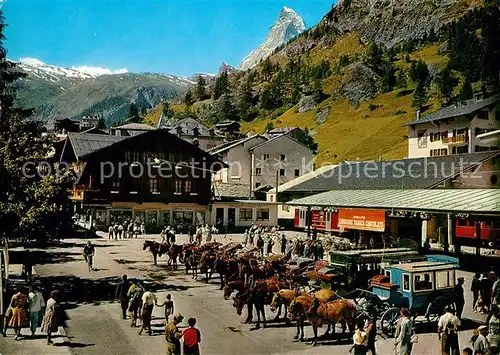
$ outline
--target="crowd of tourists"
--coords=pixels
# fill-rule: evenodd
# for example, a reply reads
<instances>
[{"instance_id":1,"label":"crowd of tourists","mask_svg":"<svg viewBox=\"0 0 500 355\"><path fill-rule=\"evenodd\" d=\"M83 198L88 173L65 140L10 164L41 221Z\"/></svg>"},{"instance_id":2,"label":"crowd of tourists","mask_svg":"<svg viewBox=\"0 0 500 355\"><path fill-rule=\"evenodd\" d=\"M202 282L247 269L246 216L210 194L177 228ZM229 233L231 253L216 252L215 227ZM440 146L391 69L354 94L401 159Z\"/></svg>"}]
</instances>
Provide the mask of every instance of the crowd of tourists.
<instances>
[{"instance_id":1,"label":"crowd of tourists","mask_svg":"<svg viewBox=\"0 0 500 355\"><path fill-rule=\"evenodd\" d=\"M164 301L159 303L157 297L148 286L137 282L129 282L127 275L123 275L121 282L117 286L115 298L120 301L122 313L122 318L126 321L128 312L131 322L131 327L140 327L138 334L141 335L145 331L149 336L153 334L151 321L154 307L164 307L164 313L165 337L167 344L167 355L181 355L181 342L183 346L183 354L188 355L196 355L200 354L199 347L201 340L201 332L195 327L196 323L196 318L190 318L187 320L189 327L183 331L179 330L178 325L183 322L184 318L179 312L174 312L174 303L170 294L167 294Z\"/></svg>"},{"instance_id":2,"label":"crowd of tourists","mask_svg":"<svg viewBox=\"0 0 500 355\"><path fill-rule=\"evenodd\" d=\"M113 239L117 240L118 239L137 238L139 234L141 235L145 235L146 231L144 223L135 223L132 221L127 221L127 220L122 223L118 222L110 225L108 231L108 239Z\"/></svg>"}]
</instances>

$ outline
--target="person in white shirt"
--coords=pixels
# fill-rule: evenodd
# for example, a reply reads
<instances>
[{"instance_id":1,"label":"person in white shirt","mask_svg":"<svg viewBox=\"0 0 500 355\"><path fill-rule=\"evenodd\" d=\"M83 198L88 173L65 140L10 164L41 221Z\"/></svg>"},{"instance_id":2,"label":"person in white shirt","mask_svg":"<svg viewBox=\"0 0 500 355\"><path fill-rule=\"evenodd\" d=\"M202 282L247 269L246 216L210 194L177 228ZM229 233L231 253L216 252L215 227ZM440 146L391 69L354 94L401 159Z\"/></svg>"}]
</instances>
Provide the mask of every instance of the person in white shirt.
<instances>
[{"instance_id":1,"label":"person in white shirt","mask_svg":"<svg viewBox=\"0 0 500 355\"><path fill-rule=\"evenodd\" d=\"M442 355L451 355L458 354L460 351L458 340L458 329L461 325L461 321L454 313L452 309L447 305L445 309L445 313L440 317L438 321L438 336L441 343Z\"/></svg>"},{"instance_id":2,"label":"person in white shirt","mask_svg":"<svg viewBox=\"0 0 500 355\"><path fill-rule=\"evenodd\" d=\"M35 335L36 329L38 326L40 317L40 313L45 306L45 302L42 294L39 290L37 285L33 285L30 290L28 297L28 301L30 316L30 328L32 337L36 336Z\"/></svg>"},{"instance_id":3,"label":"person in white shirt","mask_svg":"<svg viewBox=\"0 0 500 355\"><path fill-rule=\"evenodd\" d=\"M486 351L490 346L489 342L487 338L488 332L488 327L484 325L481 325L478 329L479 334L477 338L474 343L474 354L479 354L484 355Z\"/></svg>"},{"instance_id":4,"label":"person in white shirt","mask_svg":"<svg viewBox=\"0 0 500 355\"><path fill-rule=\"evenodd\" d=\"M142 326L140 332L139 330L139 335L141 335L143 330L147 330L149 335L152 335L151 322L152 313L154 305L157 303L157 299L153 292L147 290L143 293L142 300L142 309L141 313L142 319Z\"/></svg>"}]
</instances>

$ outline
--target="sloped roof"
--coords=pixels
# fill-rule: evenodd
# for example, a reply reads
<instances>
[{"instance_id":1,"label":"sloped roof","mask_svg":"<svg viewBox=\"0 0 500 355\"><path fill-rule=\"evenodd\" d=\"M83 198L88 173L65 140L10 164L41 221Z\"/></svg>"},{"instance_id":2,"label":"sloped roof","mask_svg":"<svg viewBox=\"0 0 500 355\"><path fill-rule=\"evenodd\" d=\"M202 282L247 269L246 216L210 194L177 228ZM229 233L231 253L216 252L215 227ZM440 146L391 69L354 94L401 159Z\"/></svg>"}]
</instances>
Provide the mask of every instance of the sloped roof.
<instances>
[{"instance_id":1,"label":"sloped roof","mask_svg":"<svg viewBox=\"0 0 500 355\"><path fill-rule=\"evenodd\" d=\"M129 137L109 135L86 133L76 133L68 132L68 138L72 145L75 154L78 159L102 149L111 145L129 138Z\"/></svg>"},{"instance_id":2,"label":"sloped roof","mask_svg":"<svg viewBox=\"0 0 500 355\"><path fill-rule=\"evenodd\" d=\"M227 183L215 182L213 183L214 193L216 198L227 199L248 199L250 192L250 186L245 184Z\"/></svg>"},{"instance_id":3,"label":"sloped roof","mask_svg":"<svg viewBox=\"0 0 500 355\"><path fill-rule=\"evenodd\" d=\"M179 127L182 128L182 134L189 135L194 135L193 131L196 127L198 130L198 134L201 136L209 136L211 132L210 133L211 129L198 120L192 117L187 117L172 124L168 127L171 134L177 134L177 130Z\"/></svg>"},{"instance_id":4,"label":"sloped roof","mask_svg":"<svg viewBox=\"0 0 500 355\"><path fill-rule=\"evenodd\" d=\"M286 134L281 134L279 135L269 139L268 140L257 145L251 148L250 147L250 151L261 148L263 146L274 142L281 139L287 139L292 141L306 148L312 152L312 150L311 149L295 139Z\"/></svg>"},{"instance_id":5,"label":"sloped roof","mask_svg":"<svg viewBox=\"0 0 500 355\"><path fill-rule=\"evenodd\" d=\"M262 138L267 140L268 139L264 137L259 135L255 135L253 136L229 142L231 144L220 146L215 147L215 149L210 151L210 154L219 154L226 151L231 149L241 144L243 144L251 140L258 138Z\"/></svg>"},{"instance_id":6,"label":"sloped roof","mask_svg":"<svg viewBox=\"0 0 500 355\"><path fill-rule=\"evenodd\" d=\"M275 128L269 131L268 133L273 135L276 134L285 134L297 129L299 128L297 127L277 127L279 128Z\"/></svg>"},{"instance_id":7,"label":"sloped roof","mask_svg":"<svg viewBox=\"0 0 500 355\"><path fill-rule=\"evenodd\" d=\"M397 209L413 211L417 211L470 212L490 214L496 214L500 213L500 189L437 189L431 190L413 189L411 190L336 190L314 195L291 201L288 205L303 206L332 207L366 208L385 209Z\"/></svg>"},{"instance_id":8,"label":"sloped roof","mask_svg":"<svg viewBox=\"0 0 500 355\"><path fill-rule=\"evenodd\" d=\"M134 130L139 130L144 131L155 130L156 128L151 126L147 124L139 123L127 123L129 124L120 125L122 126L113 127L113 129L117 129Z\"/></svg>"},{"instance_id":9,"label":"sloped roof","mask_svg":"<svg viewBox=\"0 0 500 355\"><path fill-rule=\"evenodd\" d=\"M328 165L322 166L315 170L307 173L294 179L278 186L278 192L287 191L293 187L298 185L315 177L322 174L325 174L331 170L339 166L339 164L335 165ZM269 191L269 193L276 193L276 188L274 188Z\"/></svg>"},{"instance_id":10,"label":"sloped roof","mask_svg":"<svg viewBox=\"0 0 500 355\"><path fill-rule=\"evenodd\" d=\"M497 94L490 97L481 100L471 99L458 103L451 105L436 111L419 119L411 121L402 126L406 126L430 122L470 114L490 105L500 102L500 94Z\"/></svg>"},{"instance_id":11,"label":"sloped roof","mask_svg":"<svg viewBox=\"0 0 500 355\"><path fill-rule=\"evenodd\" d=\"M490 151L474 153L450 155L437 157L411 158L388 161L371 161L343 163L318 175L314 175L308 180L284 190L288 192L309 192L316 193L333 190L341 190L358 189L362 190L379 189L423 189L432 187L447 179L456 175L463 171L497 155L500 155L500 151Z\"/></svg>"},{"instance_id":12,"label":"sloped roof","mask_svg":"<svg viewBox=\"0 0 500 355\"><path fill-rule=\"evenodd\" d=\"M163 129L168 128L168 126L165 117L162 112L159 120L157 124L157 129Z\"/></svg>"}]
</instances>

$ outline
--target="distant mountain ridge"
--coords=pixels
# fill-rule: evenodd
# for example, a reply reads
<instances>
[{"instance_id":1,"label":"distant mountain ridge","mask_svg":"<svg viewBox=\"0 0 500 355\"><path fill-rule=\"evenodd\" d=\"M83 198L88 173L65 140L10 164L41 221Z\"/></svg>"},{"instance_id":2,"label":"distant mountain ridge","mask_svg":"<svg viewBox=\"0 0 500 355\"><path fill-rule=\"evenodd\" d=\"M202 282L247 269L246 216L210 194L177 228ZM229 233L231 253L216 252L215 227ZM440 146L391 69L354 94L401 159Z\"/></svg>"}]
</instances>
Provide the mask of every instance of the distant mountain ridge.
<instances>
[{"instance_id":1,"label":"distant mountain ridge","mask_svg":"<svg viewBox=\"0 0 500 355\"><path fill-rule=\"evenodd\" d=\"M20 81L20 86L17 96L18 104L23 107L35 109L35 117L46 122L50 126L55 119L68 117L78 119L85 115L103 115L109 125L126 117L131 103L135 103L139 109L144 110L155 106L163 99L174 97L195 84L195 81L182 77L165 74L133 73L100 74L110 72L105 70L91 71L65 68L46 64L40 61L32 60L28 62L23 62L18 65L19 70L24 72L28 75Z\"/></svg>"},{"instance_id":2,"label":"distant mountain ridge","mask_svg":"<svg viewBox=\"0 0 500 355\"><path fill-rule=\"evenodd\" d=\"M302 18L293 10L287 7L283 7L278 20L271 28L264 43L253 51L246 57L243 60L240 66L242 70L247 70L258 64L262 60L266 58L273 53L274 50L280 46L285 44L292 39L306 30L305 24Z\"/></svg>"}]
</instances>

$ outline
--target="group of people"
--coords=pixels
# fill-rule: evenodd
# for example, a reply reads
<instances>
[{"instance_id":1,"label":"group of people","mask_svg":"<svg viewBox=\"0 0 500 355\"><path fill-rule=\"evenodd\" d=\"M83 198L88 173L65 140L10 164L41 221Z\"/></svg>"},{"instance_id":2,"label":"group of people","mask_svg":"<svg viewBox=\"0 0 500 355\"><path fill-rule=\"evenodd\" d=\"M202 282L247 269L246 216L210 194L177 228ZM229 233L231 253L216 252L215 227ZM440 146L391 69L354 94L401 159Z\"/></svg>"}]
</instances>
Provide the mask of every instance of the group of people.
<instances>
[{"instance_id":1,"label":"group of people","mask_svg":"<svg viewBox=\"0 0 500 355\"><path fill-rule=\"evenodd\" d=\"M123 223L117 222L109 226L108 233L108 239L113 239L117 240L118 239L137 238L139 234L144 235L146 234L145 226L144 223L138 224L140 223L135 223L131 221L124 221Z\"/></svg>"},{"instance_id":2,"label":"group of people","mask_svg":"<svg viewBox=\"0 0 500 355\"><path fill-rule=\"evenodd\" d=\"M218 229L214 226L210 226L207 224L205 225L200 225L194 230L190 231L189 236L189 242L191 243L195 242L200 245L203 242L209 243L212 242L212 235L218 233Z\"/></svg>"},{"instance_id":3,"label":"group of people","mask_svg":"<svg viewBox=\"0 0 500 355\"><path fill-rule=\"evenodd\" d=\"M500 305L500 280L494 271L490 271L489 273L476 273L473 278L471 286L471 290L473 295L473 312L481 312L487 314L490 312L492 304Z\"/></svg>"},{"instance_id":4,"label":"group of people","mask_svg":"<svg viewBox=\"0 0 500 355\"><path fill-rule=\"evenodd\" d=\"M12 297L6 313L4 317L3 332L3 336L7 337L7 329L10 327L14 329L14 340L21 340L22 335L21 332L23 328L29 327L31 333L31 337L34 338L38 326L41 325L41 331L47 334L47 345L53 344L52 337L52 332L58 331L58 324L59 291L55 290L51 292L50 297L46 303L38 283L33 283L27 293L25 289L19 288Z\"/></svg>"},{"instance_id":5,"label":"group of people","mask_svg":"<svg viewBox=\"0 0 500 355\"><path fill-rule=\"evenodd\" d=\"M130 314L131 322L131 327L136 327L139 319L142 321L141 328L138 334L141 335L145 331L152 336L151 320L154 307L164 307L165 327L165 338L167 342L167 355L181 355L181 338L183 341L183 353L186 355L199 355L199 344L201 341L201 332L195 327L196 323L196 318L189 318L188 323L189 327L183 331L179 330L178 325L183 322L184 317L179 313L174 313L174 303L170 294L167 294L163 303L159 304L156 296L148 287L137 282L130 283L126 275L123 275L121 282L117 286L115 297L120 301L123 319L127 319L127 310Z\"/></svg>"}]
</instances>

